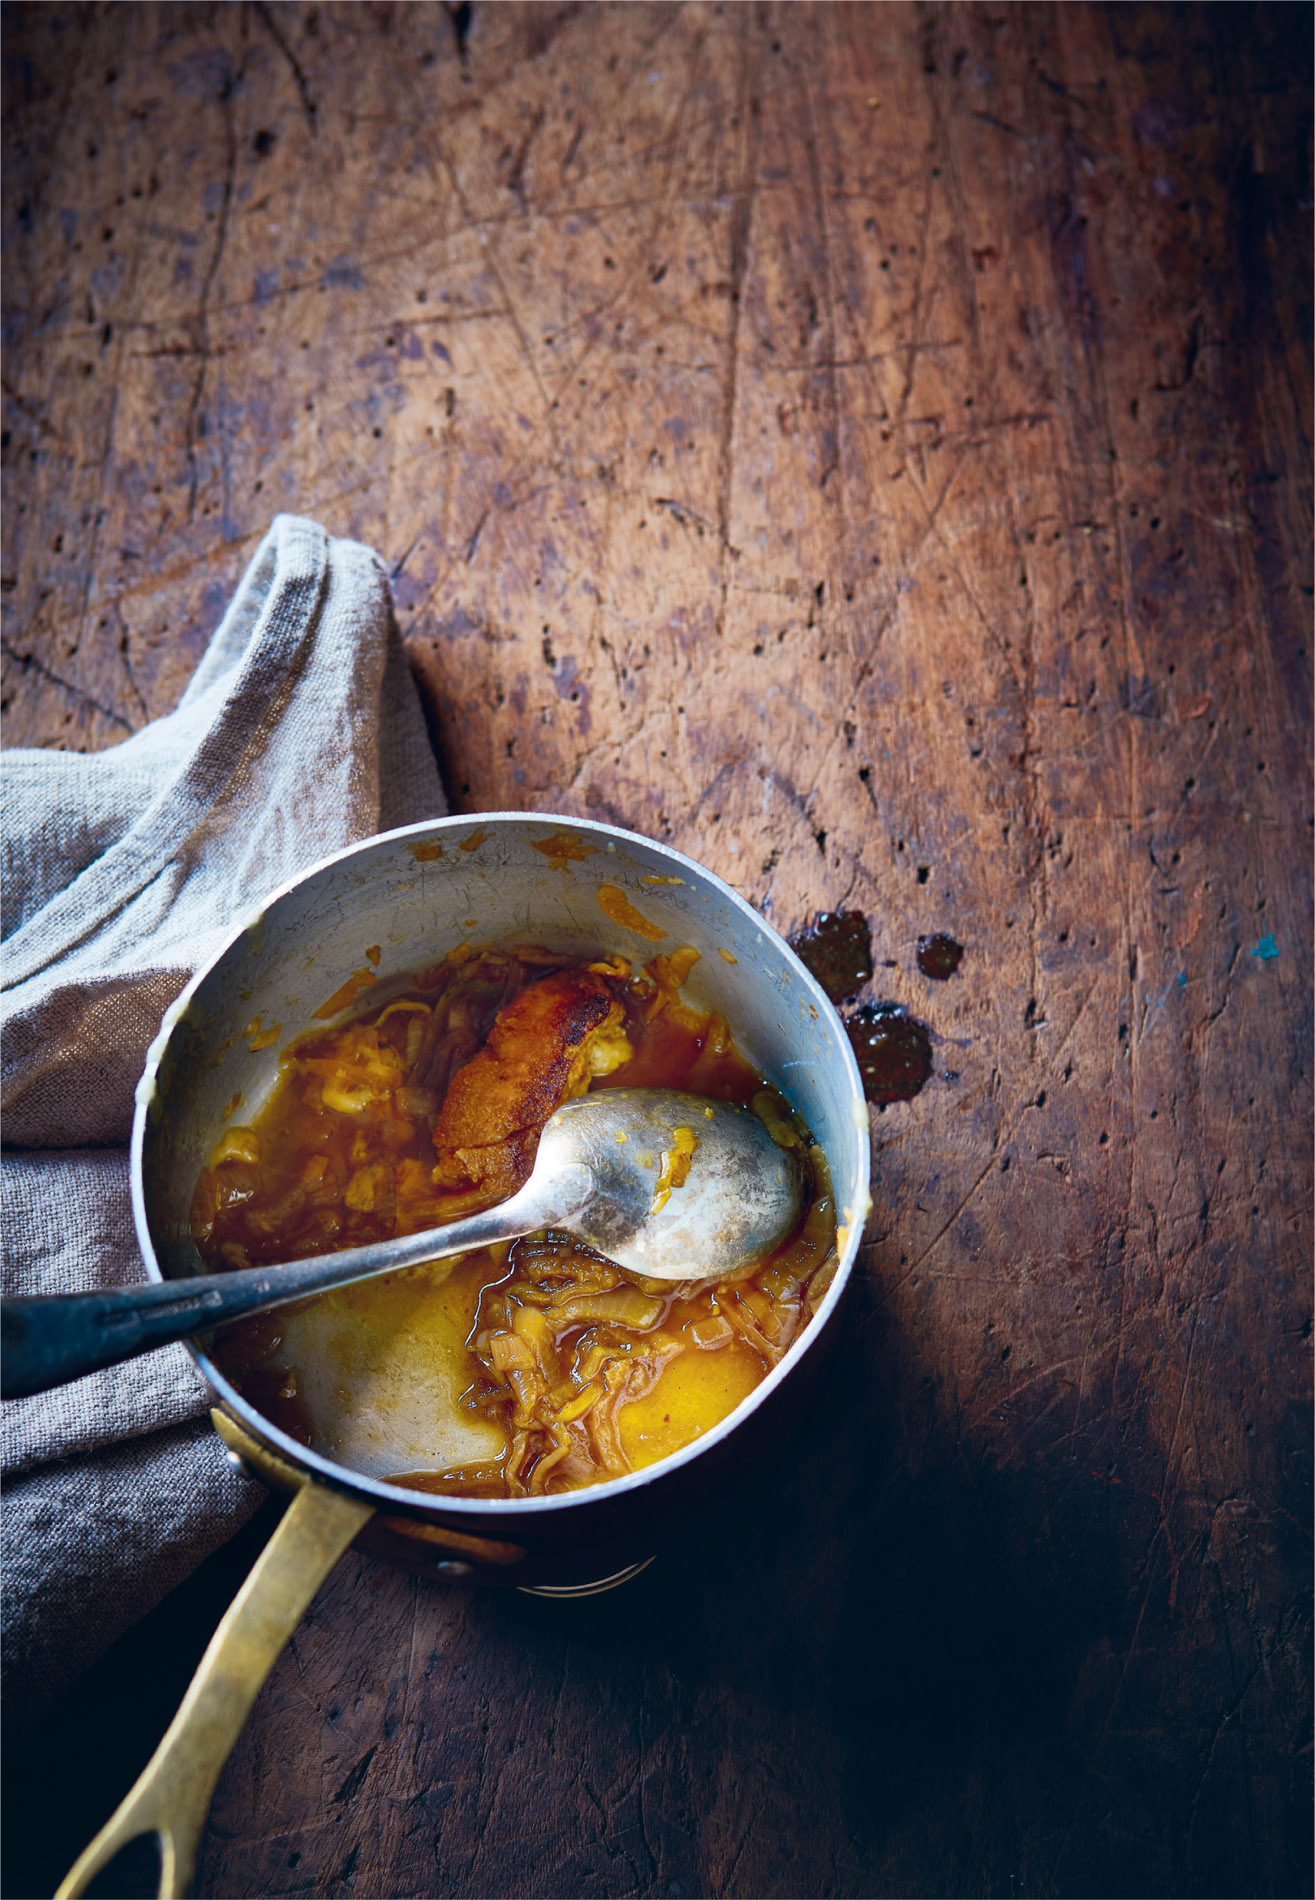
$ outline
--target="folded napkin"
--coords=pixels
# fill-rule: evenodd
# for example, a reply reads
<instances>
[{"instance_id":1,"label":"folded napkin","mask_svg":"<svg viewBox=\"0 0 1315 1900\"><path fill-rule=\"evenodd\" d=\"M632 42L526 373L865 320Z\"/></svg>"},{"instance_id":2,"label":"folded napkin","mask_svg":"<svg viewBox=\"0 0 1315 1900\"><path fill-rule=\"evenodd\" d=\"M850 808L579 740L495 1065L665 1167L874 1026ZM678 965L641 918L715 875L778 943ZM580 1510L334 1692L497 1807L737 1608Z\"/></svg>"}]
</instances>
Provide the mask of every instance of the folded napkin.
<instances>
[{"instance_id":1,"label":"folded napkin","mask_svg":"<svg viewBox=\"0 0 1315 1900\"><path fill-rule=\"evenodd\" d=\"M369 548L328 537L316 523L281 515L260 546L178 709L116 748L94 755L15 750L0 755L4 810L0 1090L5 1148L0 1160L5 1292L58 1292L144 1280L130 1212L128 1152L134 1088L165 1008L266 893L329 853L381 831L445 813L445 801L394 619L387 572ZM3 1674L9 1737L248 1518L264 1493L230 1466L205 1417L209 1392L180 1344L0 1409L6 1616Z\"/></svg>"}]
</instances>

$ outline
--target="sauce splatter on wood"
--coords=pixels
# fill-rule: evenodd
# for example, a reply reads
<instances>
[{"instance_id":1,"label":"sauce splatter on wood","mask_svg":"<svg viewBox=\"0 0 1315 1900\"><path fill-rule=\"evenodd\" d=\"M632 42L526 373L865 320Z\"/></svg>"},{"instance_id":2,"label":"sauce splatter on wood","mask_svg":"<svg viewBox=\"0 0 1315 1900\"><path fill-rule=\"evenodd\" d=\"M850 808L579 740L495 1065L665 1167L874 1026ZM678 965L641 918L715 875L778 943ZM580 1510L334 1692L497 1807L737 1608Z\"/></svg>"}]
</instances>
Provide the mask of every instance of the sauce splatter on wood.
<instances>
[{"instance_id":1,"label":"sauce splatter on wood","mask_svg":"<svg viewBox=\"0 0 1315 1900\"><path fill-rule=\"evenodd\" d=\"M958 970L963 954L963 946L945 933L938 933L919 938L917 949L917 965L922 974L932 980L946 980Z\"/></svg>"},{"instance_id":2,"label":"sauce splatter on wood","mask_svg":"<svg viewBox=\"0 0 1315 1900\"><path fill-rule=\"evenodd\" d=\"M870 920L858 910L834 913L820 912L788 938L790 946L818 981L832 1002L838 1003L855 996L872 975Z\"/></svg>"},{"instance_id":3,"label":"sauce splatter on wood","mask_svg":"<svg viewBox=\"0 0 1315 1900\"><path fill-rule=\"evenodd\" d=\"M893 1102L911 1099L919 1093L932 1072L931 1039L926 1025L895 1003L883 1002L862 1006L846 1019L845 1026L857 1058L866 1098L881 1108Z\"/></svg>"}]
</instances>

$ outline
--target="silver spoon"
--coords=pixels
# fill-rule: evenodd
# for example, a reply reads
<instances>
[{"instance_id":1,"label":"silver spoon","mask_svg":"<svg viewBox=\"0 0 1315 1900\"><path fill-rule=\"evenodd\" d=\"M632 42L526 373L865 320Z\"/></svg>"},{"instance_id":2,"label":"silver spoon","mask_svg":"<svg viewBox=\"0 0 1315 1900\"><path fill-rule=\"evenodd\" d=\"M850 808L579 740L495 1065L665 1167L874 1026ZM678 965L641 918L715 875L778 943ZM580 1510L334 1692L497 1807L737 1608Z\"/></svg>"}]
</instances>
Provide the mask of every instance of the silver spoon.
<instances>
[{"instance_id":1,"label":"silver spoon","mask_svg":"<svg viewBox=\"0 0 1315 1900\"><path fill-rule=\"evenodd\" d=\"M87 1293L12 1298L0 1302L0 1397L19 1397L50 1388L161 1345L330 1289L550 1227L563 1228L628 1271L666 1281L732 1278L769 1254L797 1224L801 1206L801 1169L795 1156L777 1145L762 1122L743 1108L677 1090L601 1090L564 1104L545 1125L531 1177L515 1195L495 1207L435 1229L300 1261Z\"/></svg>"}]
</instances>

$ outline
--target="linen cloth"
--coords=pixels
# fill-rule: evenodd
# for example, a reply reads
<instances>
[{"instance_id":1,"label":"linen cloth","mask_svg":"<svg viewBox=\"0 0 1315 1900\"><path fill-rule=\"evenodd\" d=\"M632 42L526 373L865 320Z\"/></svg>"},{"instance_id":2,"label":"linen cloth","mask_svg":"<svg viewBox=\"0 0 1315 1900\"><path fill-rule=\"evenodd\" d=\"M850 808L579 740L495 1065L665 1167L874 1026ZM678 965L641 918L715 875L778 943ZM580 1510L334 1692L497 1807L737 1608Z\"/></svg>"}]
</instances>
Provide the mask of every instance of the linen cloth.
<instances>
[{"instance_id":1,"label":"linen cloth","mask_svg":"<svg viewBox=\"0 0 1315 1900\"><path fill-rule=\"evenodd\" d=\"M445 800L393 614L388 576L377 554L300 518L278 516L253 559L178 708L113 749L93 756L17 749L0 755L3 801L0 1091L5 1149L0 1159L5 1292L60 1292L145 1279L130 1215L128 1151L136 1083L165 1008L266 893L329 853L384 830L445 813ZM180 1344L0 1408L5 1615L3 1666L8 1738L12 1738L131 1623L151 1608L254 1512L264 1490L231 1467L206 1418L209 1392Z\"/></svg>"}]
</instances>

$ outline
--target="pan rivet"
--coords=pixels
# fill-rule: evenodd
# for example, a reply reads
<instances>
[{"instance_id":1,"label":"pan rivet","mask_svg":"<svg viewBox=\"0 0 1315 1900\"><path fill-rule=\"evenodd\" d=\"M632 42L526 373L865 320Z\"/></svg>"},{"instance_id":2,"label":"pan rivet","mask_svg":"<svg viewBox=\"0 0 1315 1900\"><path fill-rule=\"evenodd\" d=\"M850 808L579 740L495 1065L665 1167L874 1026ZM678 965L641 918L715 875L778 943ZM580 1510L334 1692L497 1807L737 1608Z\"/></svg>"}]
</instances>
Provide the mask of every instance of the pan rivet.
<instances>
[{"instance_id":1,"label":"pan rivet","mask_svg":"<svg viewBox=\"0 0 1315 1900\"><path fill-rule=\"evenodd\" d=\"M436 1575L450 1579L457 1579L467 1577L473 1573L474 1566L467 1562L459 1560L441 1560L435 1566Z\"/></svg>"},{"instance_id":2,"label":"pan rivet","mask_svg":"<svg viewBox=\"0 0 1315 1900\"><path fill-rule=\"evenodd\" d=\"M238 1474L245 1477L250 1477L255 1475L248 1463L239 1452L232 1448L226 1448L225 1457L228 1464Z\"/></svg>"}]
</instances>

